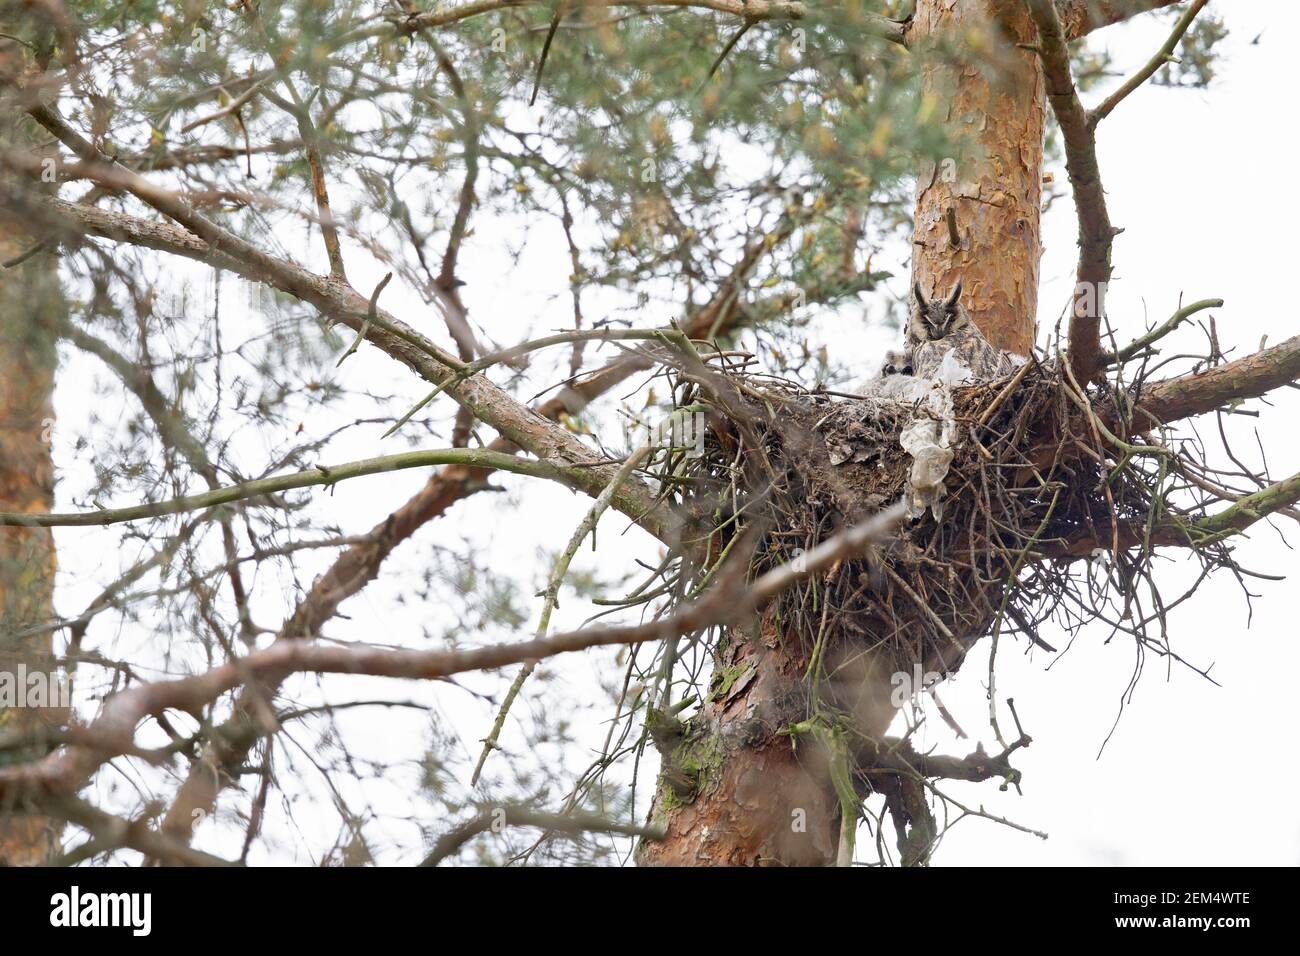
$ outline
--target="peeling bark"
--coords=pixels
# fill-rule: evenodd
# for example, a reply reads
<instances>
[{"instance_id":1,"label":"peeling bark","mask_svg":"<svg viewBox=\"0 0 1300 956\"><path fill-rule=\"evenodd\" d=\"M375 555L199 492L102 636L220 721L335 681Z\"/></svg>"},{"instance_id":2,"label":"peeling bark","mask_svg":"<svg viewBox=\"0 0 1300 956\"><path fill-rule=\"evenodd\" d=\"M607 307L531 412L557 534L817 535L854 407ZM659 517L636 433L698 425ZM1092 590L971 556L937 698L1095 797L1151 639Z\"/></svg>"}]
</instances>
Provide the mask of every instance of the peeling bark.
<instances>
[{"instance_id":1,"label":"peeling bark","mask_svg":"<svg viewBox=\"0 0 1300 956\"><path fill-rule=\"evenodd\" d=\"M996 0L967 0L960 3L920 0L909 33L909 45L927 58L922 81L922 110L940 110L961 154L924 166L918 173L912 274L928 294L943 295L962 281L962 299L983 335L995 346L1027 356L1033 345L1040 255L1040 211L1046 88L1034 53L1014 45L1035 40L1032 23L1022 4ZM959 246L952 243L949 209L953 215Z\"/></svg>"}]
</instances>

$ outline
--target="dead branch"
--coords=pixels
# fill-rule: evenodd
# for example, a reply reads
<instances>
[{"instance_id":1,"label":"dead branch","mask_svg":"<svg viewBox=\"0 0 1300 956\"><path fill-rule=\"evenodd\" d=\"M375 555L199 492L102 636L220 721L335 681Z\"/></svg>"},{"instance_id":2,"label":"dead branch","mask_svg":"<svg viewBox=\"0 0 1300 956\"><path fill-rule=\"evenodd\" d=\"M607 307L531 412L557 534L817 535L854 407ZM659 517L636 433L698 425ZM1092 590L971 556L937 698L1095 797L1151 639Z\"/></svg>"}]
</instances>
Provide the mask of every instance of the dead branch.
<instances>
[{"instance_id":1,"label":"dead branch","mask_svg":"<svg viewBox=\"0 0 1300 956\"><path fill-rule=\"evenodd\" d=\"M655 840L663 839L667 831L661 826L642 826L619 822L591 814L575 813L548 813L517 805L508 805L487 808L474 817L440 837L419 866L432 868L455 854L466 842L485 832L507 826L519 826L532 827L569 835L578 835L586 833L611 833Z\"/></svg>"},{"instance_id":2,"label":"dead branch","mask_svg":"<svg viewBox=\"0 0 1300 956\"><path fill-rule=\"evenodd\" d=\"M262 251L208 220L178 197L103 157L93 146L46 107L34 107L31 114L97 170L98 180L129 192L187 228L202 244L189 237L175 246L193 258L205 258L213 251L243 277L270 285L316 307L325 316L359 332L371 320L367 339L436 385L457 374L463 364L409 326L380 309L372 320L369 300L335 277L322 277ZM612 477L612 468L569 432L546 421L479 374L447 388L448 393L480 419L498 430L503 436L541 459L580 467L574 474L588 493L598 495ZM636 480L623 485L615 505L663 540L674 541L674 534L655 505L653 495ZM14 154L0 155L0 165L22 165ZM143 229L157 242L165 241L158 230Z\"/></svg>"},{"instance_id":3,"label":"dead branch","mask_svg":"<svg viewBox=\"0 0 1300 956\"><path fill-rule=\"evenodd\" d=\"M337 646L299 641L281 641L268 648L191 677L143 684L110 697L88 731L105 744L95 748L70 746L37 761L0 767L0 803L40 802L48 797L73 794L103 763L133 748L135 729L143 719L175 709L195 714L226 692L252 681L278 681L295 672L356 674L426 680L531 661L601 646L637 644L691 633L716 624L741 620L800 580L824 569L839 559L882 541L902 520L906 511L900 504L838 534L808 554L798 567L782 566L773 569L746 587L741 574L722 576L717 587L661 619L633 626L588 628L524 642L471 649L416 651L364 645Z\"/></svg>"}]
</instances>

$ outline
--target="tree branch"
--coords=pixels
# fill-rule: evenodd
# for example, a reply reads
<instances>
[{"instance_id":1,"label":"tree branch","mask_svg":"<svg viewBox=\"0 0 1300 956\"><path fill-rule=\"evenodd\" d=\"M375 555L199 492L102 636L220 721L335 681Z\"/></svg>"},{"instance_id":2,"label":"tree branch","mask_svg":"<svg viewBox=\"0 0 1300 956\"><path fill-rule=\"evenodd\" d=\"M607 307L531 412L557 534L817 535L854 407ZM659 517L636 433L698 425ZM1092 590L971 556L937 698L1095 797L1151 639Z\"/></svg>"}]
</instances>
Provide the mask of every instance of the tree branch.
<instances>
[{"instance_id":1,"label":"tree branch","mask_svg":"<svg viewBox=\"0 0 1300 956\"><path fill-rule=\"evenodd\" d=\"M1124 99L1154 75L1157 70L1168 62L1174 59L1173 54L1174 49L1190 27L1193 20L1210 0L1194 0L1178 22L1167 40L1151 59L1132 77L1088 114L1089 125L1094 128L1103 119Z\"/></svg>"},{"instance_id":2,"label":"tree branch","mask_svg":"<svg viewBox=\"0 0 1300 956\"><path fill-rule=\"evenodd\" d=\"M901 502L857 525L846 529L804 554L796 563L776 567L745 587L742 574L719 574L716 585L700 599L685 604L664 618L632 626L589 628L523 642L470 649L420 651L368 645L343 646L302 641L280 641L265 649L191 677L143 684L110 696L86 732L104 743L96 747L70 746L34 762L0 766L0 804L41 800L74 793L104 762L135 749L134 732L141 720L173 709L195 714L226 692L253 681L276 682L295 672L356 674L426 680L531 661L601 646L628 645L681 636L713 625L742 620L794 584L887 537L907 513Z\"/></svg>"},{"instance_id":3,"label":"tree branch","mask_svg":"<svg viewBox=\"0 0 1300 956\"><path fill-rule=\"evenodd\" d=\"M145 821L128 821L107 813L74 796L63 796L42 801L44 811L85 828L94 837L92 846L84 848L97 853L124 847L138 851L149 857L180 865L229 867L236 865L230 861L196 850L166 834L151 829Z\"/></svg>"},{"instance_id":4,"label":"tree branch","mask_svg":"<svg viewBox=\"0 0 1300 956\"><path fill-rule=\"evenodd\" d=\"M1283 510L1300 500L1300 473L1267 487L1256 493L1239 498L1235 503L1213 515L1195 522L1192 527L1192 543L1199 547L1241 532L1260 520L1272 514Z\"/></svg>"},{"instance_id":5,"label":"tree branch","mask_svg":"<svg viewBox=\"0 0 1300 956\"><path fill-rule=\"evenodd\" d=\"M1073 301L1068 329L1070 364L1079 383L1088 383L1101 362L1100 324L1104 309L1105 288L1111 274L1111 247L1116 231L1110 222L1100 175L1093 130L1073 82L1066 38L1053 0L1025 0L1039 33L1038 53L1042 61L1048 96L1063 136L1067 172L1072 188L1078 221L1080 250Z\"/></svg>"},{"instance_id":6,"label":"tree branch","mask_svg":"<svg viewBox=\"0 0 1300 956\"><path fill-rule=\"evenodd\" d=\"M124 189L179 223L199 238L185 237L174 248L192 258L219 263L250 280L266 283L317 308L325 316L358 331L370 324L366 339L435 384L444 384L464 367L461 362L406 324L380 309L372 318L369 300L338 278L318 276L291 262L270 256L197 213L180 198L102 156L93 146L46 107L33 107L32 115L96 170L97 179L114 188ZM540 458L583 467L573 473L583 491L597 496L616 471L567 430L545 420L480 374L448 386L447 393L510 441ZM675 520L656 506L655 495L640 481L627 481L620 490L615 506L652 534L669 543L675 541ZM0 153L0 165L31 171L21 154ZM142 227L157 247L165 242L161 230ZM65 210L74 204L63 203L56 207Z\"/></svg>"},{"instance_id":7,"label":"tree branch","mask_svg":"<svg viewBox=\"0 0 1300 956\"><path fill-rule=\"evenodd\" d=\"M1191 521L1170 518L1154 525L1148 533L1143 520L1125 521L1114 527L1107 522L1067 538L1045 542L1037 549L1038 557L1049 560L1089 558L1099 549L1107 551L1116 546L1121 550L1150 546L1157 547L1202 548L1241 533L1269 516L1286 512L1300 499L1300 473L1268 486L1253 494L1237 497L1229 506L1214 514Z\"/></svg>"},{"instance_id":8,"label":"tree branch","mask_svg":"<svg viewBox=\"0 0 1300 956\"><path fill-rule=\"evenodd\" d=\"M342 603L376 577L379 567L392 550L425 523L443 513L457 501L484 487L493 468L458 464L441 469L418 494L373 529L364 542L347 549L315 583L280 630L279 639L303 638L316 634ZM241 262L212 250L210 246L182 228L51 199L41 210L46 217L55 219L74 236L89 233L203 261L259 281ZM774 229L749 243L710 301L692 314L682 327L691 338L708 338L724 334L749 315L742 292L760 258L788 237L801 218L799 207L783 213ZM572 384L534 410L549 421L566 412L577 413L584 405L652 363L647 358L631 352ZM179 838L187 838L192 828L191 810L212 807L219 787L219 767L227 763L222 753L213 751L192 768L168 813L163 828ZM237 703L234 716L218 729L219 739L234 724L246 723L246 708ZM503 436L489 445L492 451L516 453L518 445ZM232 749L232 760L241 759Z\"/></svg>"},{"instance_id":9,"label":"tree branch","mask_svg":"<svg viewBox=\"0 0 1300 956\"><path fill-rule=\"evenodd\" d=\"M1184 419L1220 408L1236 400L1261 396L1275 389L1300 380L1300 336L1295 336L1277 345L1199 373L1147 384L1139 395L1134 424L1142 428Z\"/></svg>"},{"instance_id":10,"label":"tree branch","mask_svg":"<svg viewBox=\"0 0 1300 956\"><path fill-rule=\"evenodd\" d=\"M420 867L434 867L457 852L463 845L476 836L500 825L533 827L566 834L579 834L588 832L613 833L659 840L667 836L664 826L642 826L614 821L603 817L581 813L558 814L541 812L514 804L489 808L440 837L421 863Z\"/></svg>"},{"instance_id":11,"label":"tree branch","mask_svg":"<svg viewBox=\"0 0 1300 956\"><path fill-rule=\"evenodd\" d=\"M1199 312L1211 308L1221 308L1224 304L1224 299L1208 299L1194 302L1177 310L1170 318L1160 325L1136 339L1128 345L1106 356L1103 364L1107 366L1124 363L1141 353L1154 343L1172 332L1184 321Z\"/></svg>"},{"instance_id":12,"label":"tree branch","mask_svg":"<svg viewBox=\"0 0 1300 956\"><path fill-rule=\"evenodd\" d=\"M588 535L594 535L598 524L618 487L653 450L650 445L644 445L628 456L611 483L597 498L584 518L574 530L566 546L555 559L543 595L543 604L535 634L537 638L544 638L549 630L551 617L558 604L560 590L572 561ZM535 662L528 662L518 673L504 699L471 775L470 786L476 785L482 770L492 751L499 748L497 742L515 698L535 667Z\"/></svg>"},{"instance_id":13,"label":"tree branch","mask_svg":"<svg viewBox=\"0 0 1300 956\"><path fill-rule=\"evenodd\" d=\"M806 12L805 4L796 0L592 0L590 5L593 9L603 7L623 7L636 9L693 8L730 14L734 16L757 21L772 20L798 20L803 18ZM441 27L487 13L518 7L541 5L542 0L473 0L469 2L409 16L392 16L391 23L400 30L412 31L428 27Z\"/></svg>"},{"instance_id":14,"label":"tree branch","mask_svg":"<svg viewBox=\"0 0 1300 956\"><path fill-rule=\"evenodd\" d=\"M1000 754L988 755L981 747L964 758L937 754L919 752L904 738L887 738L879 744L873 742L858 754L859 765L868 773L875 771L889 771L913 774L921 776L975 782L980 782L994 777L1013 778L1019 774L1010 764L1009 757L1015 751L1030 744L1033 739L1024 734L1010 743Z\"/></svg>"},{"instance_id":15,"label":"tree branch","mask_svg":"<svg viewBox=\"0 0 1300 956\"><path fill-rule=\"evenodd\" d=\"M1067 40L1079 39L1097 29L1118 23L1146 12L1171 6L1183 0L1057 0L1056 4Z\"/></svg>"},{"instance_id":16,"label":"tree branch","mask_svg":"<svg viewBox=\"0 0 1300 956\"><path fill-rule=\"evenodd\" d=\"M0 526L48 527L57 526L99 526L188 512L304 487L333 484L347 479L405 469L451 464L490 468L560 481L570 487L579 488L585 483L585 475L581 481L576 476L583 470L568 468L550 461L535 461L483 448L455 448L415 451L328 466L320 465L304 472L258 479L218 488L203 493L121 508L69 513L0 513Z\"/></svg>"}]
</instances>

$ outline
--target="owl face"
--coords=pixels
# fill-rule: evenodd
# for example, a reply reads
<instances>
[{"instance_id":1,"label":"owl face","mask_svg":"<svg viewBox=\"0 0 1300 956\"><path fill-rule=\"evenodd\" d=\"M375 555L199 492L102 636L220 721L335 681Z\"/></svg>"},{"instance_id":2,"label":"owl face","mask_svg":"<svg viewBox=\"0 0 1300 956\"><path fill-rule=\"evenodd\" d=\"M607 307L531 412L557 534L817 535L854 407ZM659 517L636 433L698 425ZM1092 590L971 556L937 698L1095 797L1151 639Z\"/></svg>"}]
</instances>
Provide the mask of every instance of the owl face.
<instances>
[{"instance_id":1,"label":"owl face","mask_svg":"<svg viewBox=\"0 0 1300 956\"><path fill-rule=\"evenodd\" d=\"M914 283L909 332L912 339L917 342L942 339L970 325L969 315L959 302L962 286L960 280L946 299L926 300L919 282Z\"/></svg>"},{"instance_id":2,"label":"owl face","mask_svg":"<svg viewBox=\"0 0 1300 956\"><path fill-rule=\"evenodd\" d=\"M893 375L913 375L912 357L908 351L887 351L880 372L881 377Z\"/></svg>"}]
</instances>

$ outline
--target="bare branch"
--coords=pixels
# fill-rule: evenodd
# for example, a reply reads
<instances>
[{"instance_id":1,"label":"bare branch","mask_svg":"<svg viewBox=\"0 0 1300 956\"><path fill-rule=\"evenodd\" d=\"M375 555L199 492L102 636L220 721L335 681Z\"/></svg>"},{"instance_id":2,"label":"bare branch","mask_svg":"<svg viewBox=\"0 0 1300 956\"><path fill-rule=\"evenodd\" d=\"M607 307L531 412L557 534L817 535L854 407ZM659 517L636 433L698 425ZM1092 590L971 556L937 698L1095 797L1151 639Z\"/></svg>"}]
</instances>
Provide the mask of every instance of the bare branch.
<instances>
[{"instance_id":1,"label":"bare branch","mask_svg":"<svg viewBox=\"0 0 1300 956\"><path fill-rule=\"evenodd\" d=\"M315 583L280 629L277 640L307 639L317 634L342 603L377 577L380 567L394 549L426 523L442 515L458 501L488 487L491 469L454 465L441 468L418 493L371 530L366 543L347 549ZM760 259L790 235L798 218L789 212L781 217L774 231L750 243L710 301L693 313L681 328L691 338L710 338L727 333L749 315L743 307L742 290ZM181 839L192 833L194 809L210 812L220 789L223 769L243 760L248 747L223 743L209 747L201 761L193 766L166 815L163 829ZM565 413L571 414L652 363L649 358L629 351L597 371L565 387L559 395L537 406L537 413L550 421ZM217 729L217 740L229 742L246 723L254 697L247 689L234 706L234 715ZM515 453L518 447L500 437L489 446L490 450Z\"/></svg>"},{"instance_id":2,"label":"bare branch","mask_svg":"<svg viewBox=\"0 0 1300 956\"><path fill-rule=\"evenodd\" d=\"M612 833L655 840L663 839L667 830L661 826L641 826L619 822L590 814L578 813L559 814L540 812L526 807L508 805L488 808L470 820L440 837L424 860L420 863L420 867L434 867L454 854L469 840L500 825L535 827L564 834L599 833Z\"/></svg>"},{"instance_id":3,"label":"bare branch","mask_svg":"<svg viewBox=\"0 0 1300 956\"><path fill-rule=\"evenodd\" d=\"M266 649L187 678L143 684L110 697L87 731L105 744L94 748L70 746L36 762L0 766L0 803L30 801L74 793L106 760L134 749L134 730L144 718L176 709L194 714L223 694L250 681L277 681L294 672L359 674L425 680L526 662L601 646L638 644L693 633L712 625L740 621L795 583L886 538L907 513L901 502L855 526L846 529L806 553L797 563L778 566L745 588L742 575L720 576L718 584L701 598L660 619L632 626L581 629L542 639L471 649L417 651L359 644L342 646L299 641L280 641Z\"/></svg>"},{"instance_id":4,"label":"bare branch","mask_svg":"<svg viewBox=\"0 0 1300 956\"><path fill-rule=\"evenodd\" d=\"M1112 111L1120 102L1153 76L1158 69L1173 59L1174 49L1190 27L1195 18L1210 0L1194 0L1178 22L1167 40L1151 59L1132 77L1088 114L1089 123L1093 128Z\"/></svg>"},{"instance_id":5,"label":"bare branch","mask_svg":"<svg viewBox=\"0 0 1300 956\"><path fill-rule=\"evenodd\" d=\"M886 738L879 744L872 742L856 755L859 765L864 767L868 773L886 771L916 774L920 776L978 782L996 777L1014 779L1019 773L1009 763L1009 756L1019 749L1029 746L1033 739L1023 734L1011 743L1001 753L994 755L985 753L981 747L964 758L917 751L906 738Z\"/></svg>"},{"instance_id":6,"label":"bare branch","mask_svg":"<svg viewBox=\"0 0 1300 956\"><path fill-rule=\"evenodd\" d=\"M535 634L537 638L544 638L548 631L552 614L559 602L559 592L572 561L588 535L594 535L597 526L619 485L630 476L652 451L651 446L645 445L633 452L620 467L610 485L598 496L590 509L571 535L567 545L554 560L543 596L543 604ZM535 662L527 662L511 684L471 775L471 787L477 783L483 767L492 751L497 748L497 741L514 700L522 687L535 668Z\"/></svg>"},{"instance_id":7,"label":"bare branch","mask_svg":"<svg viewBox=\"0 0 1300 956\"><path fill-rule=\"evenodd\" d=\"M1256 493L1239 498L1235 503L1214 515L1200 520L1194 524L1192 537L1195 544L1201 546L1244 531L1258 521L1272 514L1283 510L1300 500L1300 473L1267 487Z\"/></svg>"},{"instance_id":8,"label":"bare branch","mask_svg":"<svg viewBox=\"0 0 1300 956\"><path fill-rule=\"evenodd\" d=\"M1100 321L1104 311L1104 291L1111 274L1111 249L1115 231L1110 221L1100 175L1093 130L1074 85L1066 39L1053 0L1026 0L1039 34L1038 54L1042 62L1049 100L1063 135L1067 172L1072 187L1079 227L1080 252L1076 275L1076 285L1069 323L1069 359L1076 378L1082 383L1090 381L1101 360Z\"/></svg>"},{"instance_id":9,"label":"bare branch","mask_svg":"<svg viewBox=\"0 0 1300 956\"><path fill-rule=\"evenodd\" d=\"M172 864L191 866L235 866L232 862L194 849L164 833L151 829L145 821L128 821L107 813L74 796L62 796L43 801L44 808L51 813L85 828L94 837L93 844L85 849L92 852L102 852L123 847L139 851L148 857L162 860Z\"/></svg>"},{"instance_id":10,"label":"bare branch","mask_svg":"<svg viewBox=\"0 0 1300 956\"><path fill-rule=\"evenodd\" d=\"M409 326L380 309L372 319L369 300L338 278L315 275L291 262L267 254L202 216L176 195L159 188L119 164L110 162L52 111L36 106L30 113L75 151L106 185L123 189L180 223L202 242L186 236L173 247L190 257L209 261L209 256L248 279L263 282L314 306L325 316L358 331L371 321L367 339L435 384L442 384L463 368L461 362ZM563 466L582 465L573 473L584 491L596 496L608 483L615 471L574 435L546 420L482 376L473 376L445 389L452 397L510 441L541 459L554 459ZM674 541L673 518L655 506L654 496L640 481L628 481L621 488L615 506L662 540ZM31 164L15 153L0 153L0 165L31 172ZM158 247L176 236L145 225L134 229L149 236ZM66 211L72 204L63 203L56 207Z\"/></svg>"},{"instance_id":11,"label":"bare branch","mask_svg":"<svg viewBox=\"0 0 1300 956\"><path fill-rule=\"evenodd\" d=\"M801 20L807 11L804 3L793 0L596 0L589 5L594 9L601 7L623 7L637 9L693 8L716 11L751 20ZM412 16L394 16L391 21L399 30L410 31L428 27L441 27L487 13L513 8L540 5L542 0L472 0L452 7L443 7L438 10L418 13Z\"/></svg>"},{"instance_id":12,"label":"bare branch","mask_svg":"<svg viewBox=\"0 0 1300 956\"><path fill-rule=\"evenodd\" d=\"M319 88L305 101L300 95L285 64L286 59L284 46L264 22L256 5L248 4L240 8L247 17L270 54L279 80L289 94L292 102L283 99L268 88L260 87L262 95L295 118L310 172L310 188L317 207L323 243L325 247L332 277L346 282L346 273L338 230L332 211L320 138L310 113L311 100L320 92Z\"/></svg>"},{"instance_id":13,"label":"bare branch","mask_svg":"<svg viewBox=\"0 0 1300 956\"><path fill-rule=\"evenodd\" d=\"M1183 0L1057 0L1056 5L1059 12L1065 35L1068 40L1078 39L1097 29L1121 22L1146 12L1171 6Z\"/></svg>"},{"instance_id":14,"label":"bare branch","mask_svg":"<svg viewBox=\"0 0 1300 956\"><path fill-rule=\"evenodd\" d=\"M1108 366L1127 362L1173 331L1187 319L1201 311L1211 308L1221 308L1224 304L1224 299L1208 299L1194 302L1177 310L1169 319L1149 332L1139 337L1128 345L1106 356L1104 364Z\"/></svg>"},{"instance_id":15,"label":"bare branch","mask_svg":"<svg viewBox=\"0 0 1300 956\"><path fill-rule=\"evenodd\" d=\"M1190 548L1199 549L1242 533L1261 520L1275 514L1285 514L1300 498L1300 473L1268 486L1253 494L1236 497L1229 506L1214 514L1189 522L1170 517L1147 529L1142 520L1126 521L1114 526L1104 523L1089 531L1047 543L1037 551L1040 557L1055 559L1090 558L1098 548L1109 549L1113 540L1121 551L1144 546Z\"/></svg>"},{"instance_id":16,"label":"bare branch","mask_svg":"<svg viewBox=\"0 0 1300 956\"><path fill-rule=\"evenodd\" d=\"M1212 411L1240 399L1259 397L1275 389L1300 380L1300 336L1295 336L1277 345L1245 357L1194 374L1152 383L1143 388L1135 415L1139 426L1145 427L1148 423L1168 423Z\"/></svg>"},{"instance_id":17,"label":"bare branch","mask_svg":"<svg viewBox=\"0 0 1300 956\"><path fill-rule=\"evenodd\" d=\"M491 468L560 481L572 487L578 487L581 469L572 469L547 461L534 461L483 448L456 448L416 451L328 466L321 465L304 472L253 480L164 501L120 508L71 513L0 513L0 526L48 527L57 526L99 526L188 512L304 487L333 484L351 478L413 468L452 464Z\"/></svg>"},{"instance_id":18,"label":"bare branch","mask_svg":"<svg viewBox=\"0 0 1300 956\"><path fill-rule=\"evenodd\" d=\"M237 112L255 97L267 80L264 78L254 83L250 84L246 90L221 109L196 119L181 127L180 134L187 134L202 126L221 119Z\"/></svg>"}]
</instances>

